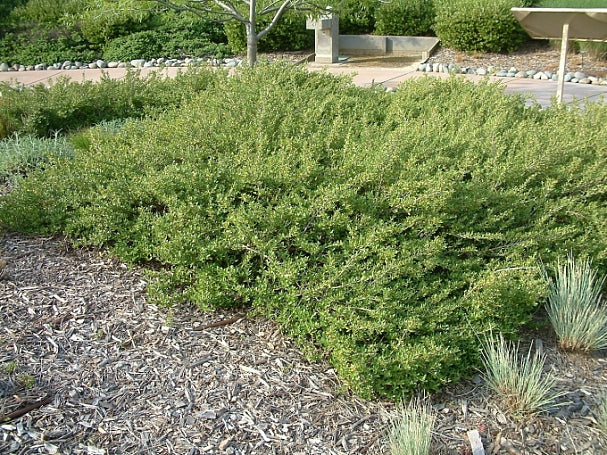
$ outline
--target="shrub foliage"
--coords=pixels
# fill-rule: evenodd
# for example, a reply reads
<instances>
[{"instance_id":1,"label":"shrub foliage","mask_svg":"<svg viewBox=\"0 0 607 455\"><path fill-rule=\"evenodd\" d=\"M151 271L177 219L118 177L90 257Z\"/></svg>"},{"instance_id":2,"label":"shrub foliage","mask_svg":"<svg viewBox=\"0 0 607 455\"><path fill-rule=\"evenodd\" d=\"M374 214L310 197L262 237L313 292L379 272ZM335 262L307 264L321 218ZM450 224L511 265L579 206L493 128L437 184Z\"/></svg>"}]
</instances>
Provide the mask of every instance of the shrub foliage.
<instances>
[{"instance_id":1,"label":"shrub foliage","mask_svg":"<svg viewBox=\"0 0 607 455\"><path fill-rule=\"evenodd\" d=\"M180 105L185 99L193 97L197 91L201 90L214 81L214 76L206 69L192 69L181 74L174 80L166 79L154 73L141 78L136 71L127 72L126 77L120 81L105 76L100 83L85 82L81 83L71 81L67 78L59 79L49 88L39 85L29 88L16 88L8 84L0 84L0 139L9 137L14 133L24 133L41 137L51 137L60 132L72 132L84 127L106 121L154 115L163 110Z\"/></svg>"},{"instance_id":2,"label":"shrub foliage","mask_svg":"<svg viewBox=\"0 0 607 455\"><path fill-rule=\"evenodd\" d=\"M394 0L386 2L381 2L376 11L375 16L375 33L381 35L422 36L432 36L434 33L432 28L435 21L434 0Z\"/></svg>"},{"instance_id":3,"label":"shrub foliage","mask_svg":"<svg viewBox=\"0 0 607 455\"><path fill-rule=\"evenodd\" d=\"M151 265L150 297L159 303L192 302L205 309L241 306L276 320L310 356L326 356L350 388L364 396L403 397L420 389L435 390L469 372L479 359L477 335L491 331L512 334L530 318L547 289L537 261L551 262L570 249L594 257L597 264L606 265L606 201L607 106L591 105L582 110L527 108L521 98L505 95L496 84L475 85L460 79L408 81L395 95L356 87L347 79L285 66L263 65L255 69L245 69L228 78L224 73L208 73L211 80L195 98L155 119L132 120L113 133L96 127L81 135L74 159L55 159L54 166L33 173L14 191L0 200L0 218L6 228L28 232L62 232L79 244L106 246L126 261Z\"/></svg>"},{"instance_id":4,"label":"shrub foliage","mask_svg":"<svg viewBox=\"0 0 607 455\"><path fill-rule=\"evenodd\" d=\"M529 37L512 14L509 8L524 6L527 2L523 0L484 0L480 2L476 0L436 0L436 22L434 26L435 31L444 46L466 51L499 52L516 50Z\"/></svg>"}]
</instances>

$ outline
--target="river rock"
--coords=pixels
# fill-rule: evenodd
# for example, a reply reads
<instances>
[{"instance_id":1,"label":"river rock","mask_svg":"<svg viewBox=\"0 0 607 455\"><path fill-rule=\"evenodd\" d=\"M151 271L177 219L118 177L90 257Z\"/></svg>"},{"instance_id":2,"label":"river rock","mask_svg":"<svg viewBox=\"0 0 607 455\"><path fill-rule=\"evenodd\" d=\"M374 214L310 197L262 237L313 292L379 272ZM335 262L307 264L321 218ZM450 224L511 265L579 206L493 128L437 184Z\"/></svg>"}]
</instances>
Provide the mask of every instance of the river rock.
<instances>
[{"instance_id":1,"label":"river rock","mask_svg":"<svg viewBox=\"0 0 607 455\"><path fill-rule=\"evenodd\" d=\"M5 72L9 71L9 65L3 62L1 63L0 64L0 72Z\"/></svg>"},{"instance_id":2,"label":"river rock","mask_svg":"<svg viewBox=\"0 0 607 455\"><path fill-rule=\"evenodd\" d=\"M142 68L146 62L145 59L134 59L130 61L131 66L132 66L136 68Z\"/></svg>"}]
</instances>

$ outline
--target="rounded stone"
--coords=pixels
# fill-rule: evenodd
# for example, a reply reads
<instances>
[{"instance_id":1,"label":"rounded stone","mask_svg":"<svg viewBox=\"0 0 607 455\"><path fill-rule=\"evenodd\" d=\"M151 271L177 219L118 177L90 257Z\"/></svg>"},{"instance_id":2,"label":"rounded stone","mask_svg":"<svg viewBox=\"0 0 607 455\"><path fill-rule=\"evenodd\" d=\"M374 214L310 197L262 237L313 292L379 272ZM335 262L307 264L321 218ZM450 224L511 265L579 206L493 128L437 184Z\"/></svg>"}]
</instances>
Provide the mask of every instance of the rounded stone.
<instances>
[{"instance_id":1,"label":"rounded stone","mask_svg":"<svg viewBox=\"0 0 607 455\"><path fill-rule=\"evenodd\" d=\"M132 67L139 68L143 67L146 62L145 59L132 59L130 63Z\"/></svg>"}]
</instances>

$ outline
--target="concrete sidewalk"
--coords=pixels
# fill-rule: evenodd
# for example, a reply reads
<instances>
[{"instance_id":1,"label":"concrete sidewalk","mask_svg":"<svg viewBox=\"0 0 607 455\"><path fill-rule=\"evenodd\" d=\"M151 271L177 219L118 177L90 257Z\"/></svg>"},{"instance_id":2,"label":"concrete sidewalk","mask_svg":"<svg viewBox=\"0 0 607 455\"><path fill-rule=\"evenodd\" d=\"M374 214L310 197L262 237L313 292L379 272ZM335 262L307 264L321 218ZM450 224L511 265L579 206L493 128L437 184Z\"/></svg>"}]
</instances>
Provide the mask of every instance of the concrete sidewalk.
<instances>
[{"instance_id":1,"label":"concrete sidewalk","mask_svg":"<svg viewBox=\"0 0 607 455\"><path fill-rule=\"evenodd\" d=\"M427 73L415 71L417 65L400 68L390 68L370 66L355 66L345 63L322 65L312 63L307 66L312 71L326 71L333 74L352 74L354 83L360 86L382 85L386 87L394 88L406 80L427 77L435 77L446 78L451 76L443 73ZM16 72L0 72L0 82L18 83L27 86L38 84L50 85L60 77L67 77L74 81L99 81L105 75L112 78L120 79L125 77L128 70L121 68L111 69L61 70L26 71ZM537 102L544 107L550 106L556 93L557 83L553 81L547 81L528 79L489 77L489 80L504 84L506 93L519 93ZM571 103L574 99L607 102L607 86L589 85L570 83L566 83L564 89L563 103ZM152 72L157 72L163 76L173 77L185 68L167 67L169 68L146 68L140 69L142 75L146 75ZM464 77L477 81L488 76L462 75L456 77Z\"/></svg>"},{"instance_id":2,"label":"concrete sidewalk","mask_svg":"<svg viewBox=\"0 0 607 455\"><path fill-rule=\"evenodd\" d=\"M427 77L437 77L445 79L452 76L444 73L430 73L420 72L416 70L417 65L403 68L355 67L350 67L346 64L320 65L310 64L310 70L324 70L333 74L354 74L353 79L355 84L362 86L381 85L394 88L408 79L417 79ZM553 81L488 76L468 75L458 75L455 77L463 77L475 81L480 81L488 78L490 81L505 85L505 93L518 93L538 103L544 107L550 106L557 91L557 82ZM607 102L607 86L571 83L566 83L564 87L563 103L572 103L574 99L582 101L586 100L594 102Z\"/></svg>"}]
</instances>

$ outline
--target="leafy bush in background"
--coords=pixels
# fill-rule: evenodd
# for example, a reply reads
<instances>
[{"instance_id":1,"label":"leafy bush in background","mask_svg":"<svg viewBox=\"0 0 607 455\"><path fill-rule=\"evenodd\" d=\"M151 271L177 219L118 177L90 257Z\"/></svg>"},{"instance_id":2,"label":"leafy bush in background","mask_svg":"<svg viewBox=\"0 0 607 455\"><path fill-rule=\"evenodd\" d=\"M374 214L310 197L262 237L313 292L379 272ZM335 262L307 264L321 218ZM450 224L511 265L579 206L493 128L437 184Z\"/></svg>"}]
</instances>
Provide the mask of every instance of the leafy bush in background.
<instances>
[{"instance_id":1,"label":"leafy bush in background","mask_svg":"<svg viewBox=\"0 0 607 455\"><path fill-rule=\"evenodd\" d=\"M517 20L510 11L511 7L522 7L526 2L519 0L485 0L481 2L474 0L436 0L436 22L434 27L436 34L441 40L444 46L465 51L497 52L514 51L529 38Z\"/></svg>"},{"instance_id":2,"label":"leafy bush in background","mask_svg":"<svg viewBox=\"0 0 607 455\"><path fill-rule=\"evenodd\" d=\"M154 119L131 120L114 133L94 127L80 138L75 158L31 174L9 195L0 199L0 217L5 228L31 232L63 232L80 244L105 245L126 261L152 265L149 296L158 303L192 302L205 309L245 305L253 312L274 318L310 356L326 356L348 386L363 396L379 396L396 399L421 389L436 390L468 373L479 360L478 336L491 331L512 335L529 319L548 291L537 262L553 263L567 251L591 256L604 269L607 264L607 176L604 164L607 151L607 106L597 104L549 109L526 108L523 99L504 95L499 85L475 84L459 79L409 81L395 95L356 87L347 79L286 66L262 65L255 69L245 69L228 78L225 73L208 73L207 87L189 102Z\"/></svg>"},{"instance_id":3,"label":"leafy bush in background","mask_svg":"<svg viewBox=\"0 0 607 455\"><path fill-rule=\"evenodd\" d=\"M29 0L6 7L9 15L0 22L3 26L0 44L0 61L12 64L34 65L40 63L50 64L67 60L89 62L102 57L114 60L130 60L135 58L202 56L207 55L225 55L229 53L223 26L188 14L160 10L156 2L138 2L136 8L128 4L129 0L70 0L63 2L49 2L42 0Z\"/></svg>"},{"instance_id":4,"label":"leafy bush in background","mask_svg":"<svg viewBox=\"0 0 607 455\"><path fill-rule=\"evenodd\" d=\"M128 35L119 37L111 41L104 47L103 58L109 61L113 60L118 61L128 61L139 58L148 59L156 58L162 56L162 42L163 36L157 32L152 30L145 30Z\"/></svg>"},{"instance_id":5,"label":"leafy bush in background","mask_svg":"<svg viewBox=\"0 0 607 455\"><path fill-rule=\"evenodd\" d=\"M380 3L379 0L345 0L341 6L339 13L339 28L340 34L348 35L369 34L373 32L375 28L376 9Z\"/></svg>"},{"instance_id":6,"label":"leafy bush in background","mask_svg":"<svg viewBox=\"0 0 607 455\"><path fill-rule=\"evenodd\" d=\"M223 27L219 24L182 14L166 13L158 17L151 23L152 29L121 36L106 42L103 51L103 56L106 60L127 61L138 58L172 57L177 58L189 57L218 56L230 55L231 51L227 45L227 39Z\"/></svg>"},{"instance_id":7,"label":"leafy bush in background","mask_svg":"<svg viewBox=\"0 0 607 455\"><path fill-rule=\"evenodd\" d=\"M302 50L314 47L314 37L313 30L306 30L306 16L300 13L289 11L283 17L279 23L259 41L258 46L259 51L264 52L271 51ZM244 25L240 22L231 21L225 23L225 30L229 46L234 52L242 52L246 50L247 45L246 34ZM257 25L260 32L269 22L266 17L266 20L260 20Z\"/></svg>"},{"instance_id":8,"label":"leafy bush in background","mask_svg":"<svg viewBox=\"0 0 607 455\"><path fill-rule=\"evenodd\" d=\"M394 0L386 2L382 2L378 7L375 14L375 33L381 35L423 36L432 36L434 33L432 28L435 21L434 0Z\"/></svg>"}]
</instances>

